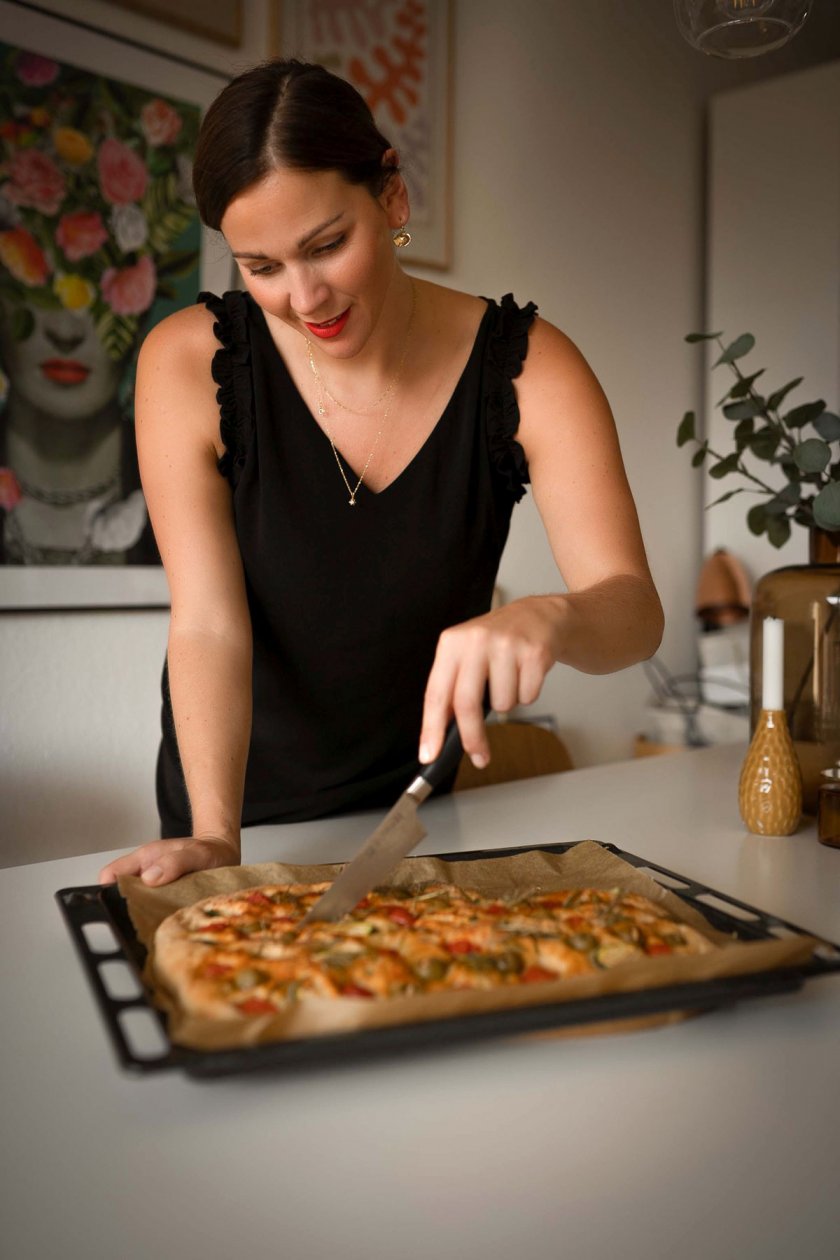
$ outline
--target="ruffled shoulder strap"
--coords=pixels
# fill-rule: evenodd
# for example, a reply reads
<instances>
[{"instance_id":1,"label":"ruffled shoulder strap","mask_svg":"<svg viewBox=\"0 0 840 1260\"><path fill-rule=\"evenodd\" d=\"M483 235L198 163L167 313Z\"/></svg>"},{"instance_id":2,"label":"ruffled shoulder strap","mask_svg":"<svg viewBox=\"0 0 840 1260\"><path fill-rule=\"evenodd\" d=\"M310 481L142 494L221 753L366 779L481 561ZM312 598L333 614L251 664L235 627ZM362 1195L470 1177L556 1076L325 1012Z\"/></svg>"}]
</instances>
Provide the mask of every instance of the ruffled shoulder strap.
<instances>
[{"instance_id":1,"label":"ruffled shoulder strap","mask_svg":"<svg viewBox=\"0 0 840 1260\"><path fill-rule=\"evenodd\" d=\"M213 357L211 375L218 386L217 395L220 411L220 434L225 450L218 462L218 471L235 485L244 462L253 427L250 351L245 293L230 290L221 297L208 292L199 293L198 299L215 317L213 332L220 344Z\"/></svg>"},{"instance_id":2,"label":"ruffled shoulder strap","mask_svg":"<svg viewBox=\"0 0 840 1260\"><path fill-rule=\"evenodd\" d=\"M525 452L516 439L519 423L519 409L512 381L521 374L528 347L528 333L538 310L533 302L519 308L511 294L506 294L492 311L487 350L486 371L485 419L491 462L503 488L517 502L521 499L530 480Z\"/></svg>"}]
</instances>

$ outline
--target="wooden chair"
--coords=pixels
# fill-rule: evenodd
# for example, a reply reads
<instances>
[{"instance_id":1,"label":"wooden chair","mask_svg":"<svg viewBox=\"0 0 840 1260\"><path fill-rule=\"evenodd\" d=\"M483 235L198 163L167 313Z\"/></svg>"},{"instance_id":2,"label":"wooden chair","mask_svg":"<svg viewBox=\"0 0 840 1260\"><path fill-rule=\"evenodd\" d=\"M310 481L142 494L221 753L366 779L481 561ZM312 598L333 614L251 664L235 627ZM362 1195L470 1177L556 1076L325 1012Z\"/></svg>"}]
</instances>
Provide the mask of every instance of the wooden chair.
<instances>
[{"instance_id":1,"label":"wooden chair","mask_svg":"<svg viewBox=\"0 0 840 1260\"><path fill-rule=\"evenodd\" d=\"M462 758L454 784L453 791L469 790L477 787L560 772L573 769L573 762L562 739L552 731L533 723L519 721L489 722L487 729L491 758L489 765L483 771L476 768L465 754Z\"/></svg>"}]
</instances>

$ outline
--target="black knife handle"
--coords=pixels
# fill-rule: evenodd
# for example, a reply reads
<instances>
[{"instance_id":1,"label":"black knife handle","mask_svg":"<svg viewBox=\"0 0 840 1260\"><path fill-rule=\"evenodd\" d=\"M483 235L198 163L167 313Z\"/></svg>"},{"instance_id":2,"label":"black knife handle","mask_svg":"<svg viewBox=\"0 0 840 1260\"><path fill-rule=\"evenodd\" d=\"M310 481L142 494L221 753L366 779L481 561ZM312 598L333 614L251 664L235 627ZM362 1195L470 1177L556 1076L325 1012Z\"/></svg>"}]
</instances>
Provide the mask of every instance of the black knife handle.
<instances>
[{"instance_id":1,"label":"black knife handle","mask_svg":"<svg viewBox=\"0 0 840 1260\"><path fill-rule=\"evenodd\" d=\"M443 746L437 758L427 765L421 767L420 775L434 790L449 776L456 771L463 753L463 747L457 723L454 719L448 727Z\"/></svg>"}]
</instances>

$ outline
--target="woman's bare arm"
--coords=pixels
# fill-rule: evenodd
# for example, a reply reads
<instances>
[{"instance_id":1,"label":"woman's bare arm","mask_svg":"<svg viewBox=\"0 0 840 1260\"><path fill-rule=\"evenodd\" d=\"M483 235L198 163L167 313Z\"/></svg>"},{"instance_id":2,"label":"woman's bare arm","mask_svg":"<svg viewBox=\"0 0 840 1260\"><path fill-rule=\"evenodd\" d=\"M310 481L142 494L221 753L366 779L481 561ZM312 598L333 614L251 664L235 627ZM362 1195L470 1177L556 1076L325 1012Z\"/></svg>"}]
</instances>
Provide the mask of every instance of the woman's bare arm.
<instances>
[{"instance_id":1,"label":"woman's bare arm","mask_svg":"<svg viewBox=\"0 0 840 1260\"><path fill-rule=\"evenodd\" d=\"M533 495L568 593L525 597L442 633L426 692L420 760L432 759L440 748L448 719L455 714L465 749L479 766L490 759L481 706L488 685L492 707L501 713L536 700L547 672L557 662L594 674L621 669L653 655L660 641L663 627L662 608L650 575L632 496L627 482L612 414L598 381L576 347L553 326L538 320L532 330L524 370L515 385L521 416L518 437L528 459Z\"/></svg>"},{"instance_id":2,"label":"woman's bare arm","mask_svg":"<svg viewBox=\"0 0 840 1260\"><path fill-rule=\"evenodd\" d=\"M107 883L121 874L140 874L149 883L163 884L190 870L238 862L244 775L250 734L252 637L242 567L234 530L230 487L216 467L220 449L218 404L209 366L217 345L212 330L212 315L198 307L181 312L157 326L146 339L139 358L136 393L137 441L144 492L170 588L171 616L168 649L169 682L178 743L192 814L192 835L181 840L151 842L104 868L99 878Z\"/></svg>"}]
</instances>

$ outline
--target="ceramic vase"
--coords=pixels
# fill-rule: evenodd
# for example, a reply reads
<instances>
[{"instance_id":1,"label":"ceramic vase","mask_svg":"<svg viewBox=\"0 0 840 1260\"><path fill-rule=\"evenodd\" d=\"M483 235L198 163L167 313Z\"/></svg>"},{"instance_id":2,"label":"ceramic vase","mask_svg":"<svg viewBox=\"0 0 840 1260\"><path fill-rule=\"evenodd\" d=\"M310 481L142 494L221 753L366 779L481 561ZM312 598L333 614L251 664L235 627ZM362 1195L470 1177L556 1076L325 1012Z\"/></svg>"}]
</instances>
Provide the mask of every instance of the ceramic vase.
<instances>
[{"instance_id":1,"label":"ceramic vase","mask_svg":"<svg viewBox=\"0 0 840 1260\"><path fill-rule=\"evenodd\" d=\"M799 766L783 710L762 710L741 773L739 784L739 805L741 816L747 829L754 834L785 836L795 831L801 818L803 801L802 780Z\"/></svg>"}]
</instances>

